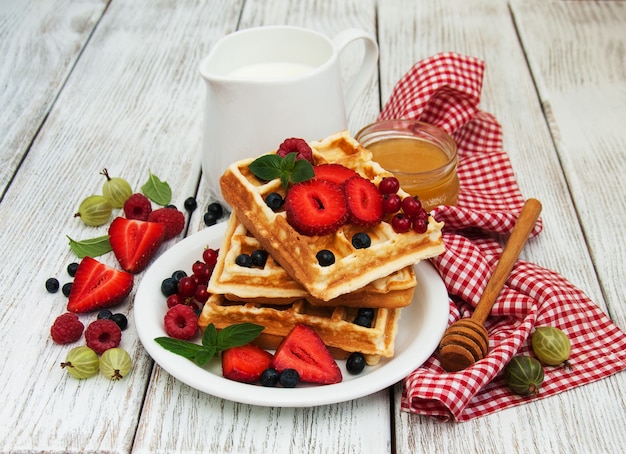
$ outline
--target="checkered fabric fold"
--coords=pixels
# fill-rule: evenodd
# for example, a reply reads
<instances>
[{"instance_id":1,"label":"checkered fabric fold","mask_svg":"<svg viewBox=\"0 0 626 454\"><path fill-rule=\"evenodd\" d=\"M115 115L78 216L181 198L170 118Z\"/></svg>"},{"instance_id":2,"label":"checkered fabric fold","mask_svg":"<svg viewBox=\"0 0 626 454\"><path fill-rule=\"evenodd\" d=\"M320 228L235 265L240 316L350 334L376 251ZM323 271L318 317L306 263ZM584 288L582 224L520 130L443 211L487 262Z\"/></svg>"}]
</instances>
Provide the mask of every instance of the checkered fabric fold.
<instances>
[{"instance_id":1,"label":"checkered fabric fold","mask_svg":"<svg viewBox=\"0 0 626 454\"><path fill-rule=\"evenodd\" d=\"M517 405L547 397L608 376L626 368L626 336L588 296L555 272L522 260L518 260L486 323L490 338L489 353L486 358L461 372L447 373L440 367L437 351L405 380L402 401L403 410L447 420L465 421ZM507 155L502 149L501 127L495 117L478 108L485 66L482 60L454 53L442 53L419 62L410 69L396 85L379 119L414 119L437 125L454 137L459 150L459 177L461 184L458 206L454 207L438 207L433 212L436 219L445 222L444 233L446 252L432 261L446 285L450 299L449 323L470 316L502 251L500 240L512 230L524 201ZM515 354L531 354L530 339L534 327L555 326L563 330L571 340L571 370L563 367L545 367L545 379L539 394L534 397L521 397L510 393L501 376L504 367ZM530 237L540 234L542 225L539 220Z\"/></svg>"}]
</instances>

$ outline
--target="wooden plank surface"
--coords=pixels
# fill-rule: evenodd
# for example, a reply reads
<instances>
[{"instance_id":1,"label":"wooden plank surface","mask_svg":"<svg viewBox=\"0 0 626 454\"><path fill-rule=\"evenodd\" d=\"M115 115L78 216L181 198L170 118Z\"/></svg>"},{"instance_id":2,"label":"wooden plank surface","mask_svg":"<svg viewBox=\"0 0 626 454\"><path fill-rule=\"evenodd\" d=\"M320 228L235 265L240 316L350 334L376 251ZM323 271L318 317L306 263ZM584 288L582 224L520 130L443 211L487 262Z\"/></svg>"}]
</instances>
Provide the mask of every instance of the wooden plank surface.
<instances>
[{"instance_id":1,"label":"wooden plank surface","mask_svg":"<svg viewBox=\"0 0 626 454\"><path fill-rule=\"evenodd\" d=\"M381 90L386 100L394 83L415 61L443 50L451 50L478 57L487 61L481 107L495 115L503 126L505 149L509 155L523 194L539 198L543 204L544 233L525 247L524 258L559 272L585 291L602 307L606 307L604 296L598 285L583 233L573 222L562 222L577 216L567 182L560 174L560 159L554 146L551 132L538 101L533 74L523 69L527 50L521 47L508 5L503 1L415 2L407 1L381 2L379 6L379 37L381 45ZM624 401L618 390L626 380L623 373L611 378L540 401L461 424L442 424L432 419L404 413L396 413L397 452L539 452L550 446L561 452L619 452L615 434L623 432L626 416ZM563 8L579 8L575 4L592 2L537 2L526 8L533 11L532 21L537 43L549 33L570 38L575 31L567 22L556 20L552 3L561 3ZM602 48L606 43L599 41L578 42L582 50ZM414 44L413 53L399 50L408 42L406 34L411 34ZM595 181L603 181L602 173L587 177ZM610 284L623 294L620 285ZM398 386L396 409L400 405ZM604 233L614 233L611 228Z\"/></svg>"},{"instance_id":2,"label":"wooden plank surface","mask_svg":"<svg viewBox=\"0 0 626 454\"><path fill-rule=\"evenodd\" d=\"M79 2L56 0L43 2L31 0L3 0L0 6L0 53L2 60L0 67L0 150L0 200L43 121L98 21L106 8L108 0L90 0Z\"/></svg>"}]
</instances>

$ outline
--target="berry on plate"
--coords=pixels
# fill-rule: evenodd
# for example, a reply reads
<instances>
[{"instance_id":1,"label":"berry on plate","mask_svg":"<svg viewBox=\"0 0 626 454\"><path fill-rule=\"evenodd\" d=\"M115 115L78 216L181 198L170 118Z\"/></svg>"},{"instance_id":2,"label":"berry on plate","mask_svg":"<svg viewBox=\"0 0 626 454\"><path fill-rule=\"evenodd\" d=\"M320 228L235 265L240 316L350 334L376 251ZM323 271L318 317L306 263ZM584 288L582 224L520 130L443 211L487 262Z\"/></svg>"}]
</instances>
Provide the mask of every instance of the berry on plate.
<instances>
[{"instance_id":1,"label":"berry on plate","mask_svg":"<svg viewBox=\"0 0 626 454\"><path fill-rule=\"evenodd\" d=\"M277 349L274 356L273 367L280 372L289 369L294 369L298 372L300 381L304 382L322 384L329 384L341 382L342 378L342 373L334 359L320 337L311 327L298 323L283 340Z\"/></svg>"},{"instance_id":2,"label":"berry on plate","mask_svg":"<svg viewBox=\"0 0 626 454\"><path fill-rule=\"evenodd\" d=\"M120 344L122 333L120 328L114 321L107 319L99 319L90 323L85 331L86 345L100 355L109 349L118 347Z\"/></svg>"},{"instance_id":3,"label":"berry on plate","mask_svg":"<svg viewBox=\"0 0 626 454\"><path fill-rule=\"evenodd\" d=\"M77 341L82 335L84 329L84 325L74 313L66 313L57 317L51 327L51 336L54 342L60 344L65 344Z\"/></svg>"},{"instance_id":4,"label":"berry on plate","mask_svg":"<svg viewBox=\"0 0 626 454\"><path fill-rule=\"evenodd\" d=\"M355 171L342 165L338 164L321 164L313 167L315 178L323 180L331 181L339 185L343 184L347 180L352 177L359 175Z\"/></svg>"},{"instance_id":5,"label":"berry on plate","mask_svg":"<svg viewBox=\"0 0 626 454\"><path fill-rule=\"evenodd\" d=\"M279 156L284 157L288 154L292 152L296 152L296 160L304 159L312 163L313 161L312 151L310 147L306 141L300 138L288 138L283 141L280 145L276 153Z\"/></svg>"},{"instance_id":6,"label":"berry on plate","mask_svg":"<svg viewBox=\"0 0 626 454\"><path fill-rule=\"evenodd\" d=\"M293 185L285 200L285 209L288 223L299 233L310 236L317 235L323 235L334 232L347 221L348 215L345 198L340 186L329 181L324 180L312 179Z\"/></svg>"},{"instance_id":7,"label":"berry on plate","mask_svg":"<svg viewBox=\"0 0 626 454\"><path fill-rule=\"evenodd\" d=\"M262 374L265 370L271 367L273 358L272 354L258 346L250 343L242 346L229 348L222 353L222 369L224 377L233 380L246 383L254 383L259 382Z\"/></svg>"},{"instance_id":8,"label":"berry on plate","mask_svg":"<svg viewBox=\"0 0 626 454\"><path fill-rule=\"evenodd\" d=\"M344 191L349 214L349 222L353 224L366 227L375 225L381 222L383 218L383 199L378 189L371 181L360 176L355 176L344 182L342 187Z\"/></svg>"},{"instance_id":9,"label":"berry on plate","mask_svg":"<svg viewBox=\"0 0 626 454\"><path fill-rule=\"evenodd\" d=\"M183 231L185 224L185 217L183 213L177 209L173 208L166 208L168 207L155 210L150 213L148 217L148 221L161 223L165 225L164 241L175 237Z\"/></svg>"},{"instance_id":10,"label":"berry on plate","mask_svg":"<svg viewBox=\"0 0 626 454\"><path fill-rule=\"evenodd\" d=\"M135 274L141 272L148 264L157 251L164 239L165 225L161 223L126 219L118 216L111 224L109 228L109 238L112 249L123 270Z\"/></svg>"},{"instance_id":11,"label":"berry on plate","mask_svg":"<svg viewBox=\"0 0 626 454\"><path fill-rule=\"evenodd\" d=\"M93 311L114 305L125 299L133 288L133 276L128 273L108 266L92 258L87 256L79 264L69 295L67 310L71 312L81 313Z\"/></svg>"},{"instance_id":12,"label":"berry on plate","mask_svg":"<svg viewBox=\"0 0 626 454\"><path fill-rule=\"evenodd\" d=\"M177 304L170 308L164 316L164 325L167 335L173 338L185 340L192 338L197 333L197 317L194 311L190 306L182 304Z\"/></svg>"}]
</instances>

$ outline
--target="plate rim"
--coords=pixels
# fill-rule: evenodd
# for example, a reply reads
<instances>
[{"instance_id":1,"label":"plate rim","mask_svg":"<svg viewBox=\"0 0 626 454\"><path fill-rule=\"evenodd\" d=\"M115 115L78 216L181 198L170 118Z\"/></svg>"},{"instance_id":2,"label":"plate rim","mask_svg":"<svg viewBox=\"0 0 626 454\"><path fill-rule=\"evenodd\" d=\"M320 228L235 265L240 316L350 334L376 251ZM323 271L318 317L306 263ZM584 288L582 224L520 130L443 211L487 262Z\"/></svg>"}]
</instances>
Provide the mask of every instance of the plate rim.
<instances>
[{"instance_id":1,"label":"plate rim","mask_svg":"<svg viewBox=\"0 0 626 454\"><path fill-rule=\"evenodd\" d=\"M201 230L183 239L161 254L145 271L134 298L133 309L134 321L139 340L154 362L176 379L204 393L235 402L254 405L277 407L310 407L342 402L373 394L400 381L425 362L435 350L448 324L449 309L448 294L443 281L430 261L422 261L415 265L418 287L411 305L402 309L396 341L396 354L390 359L383 358L378 366L368 366L367 374L351 376L345 372L345 361L337 361L345 378L340 383L329 385L301 385L290 389L278 387L272 388L236 382L215 373L206 366L201 367L186 359L164 349L153 340L160 335L166 335L163 326L151 321L151 301L157 293L161 304L161 320L167 308L159 286L161 281L178 268L189 269L195 258L185 255L205 246L220 247L226 225L226 221ZM405 326L405 332L400 331L408 312L417 311L416 304L425 304L426 318L421 324L428 326L429 338L421 339L419 333L412 337ZM397 350L401 338L408 342L408 348ZM425 294L427 302L418 302L414 300ZM185 372L191 368L197 373L190 374ZM167 274L160 272L164 268L168 268ZM184 260L185 264L177 265Z\"/></svg>"}]
</instances>

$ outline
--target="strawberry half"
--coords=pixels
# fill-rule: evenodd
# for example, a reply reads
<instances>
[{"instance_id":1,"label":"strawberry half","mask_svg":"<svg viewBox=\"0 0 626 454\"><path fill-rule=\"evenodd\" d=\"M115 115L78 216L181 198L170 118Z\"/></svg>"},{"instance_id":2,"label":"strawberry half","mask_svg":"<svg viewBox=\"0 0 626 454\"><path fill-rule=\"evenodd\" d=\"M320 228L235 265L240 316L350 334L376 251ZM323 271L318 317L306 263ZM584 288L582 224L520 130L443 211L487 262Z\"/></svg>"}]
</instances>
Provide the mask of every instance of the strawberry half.
<instances>
[{"instance_id":1,"label":"strawberry half","mask_svg":"<svg viewBox=\"0 0 626 454\"><path fill-rule=\"evenodd\" d=\"M383 217L383 199L378 189L371 181L360 176L356 176L349 179L343 183L342 188L344 192L349 213L349 217L348 222L357 225L365 227L376 225L382 221Z\"/></svg>"},{"instance_id":2,"label":"strawberry half","mask_svg":"<svg viewBox=\"0 0 626 454\"><path fill-rule=\"evenodd\" d=\"M222 369L224 377L233 380L246 383L255 383L259 381L262 373L265 369L272 367L273 355L255 344L250 343L242 346L234 347L225 350L222 354Z\"/></svg>"},{"instance_id":3,"label":"strawberry half","mask_svg":"<svg viewBox=\"0 0 626 454\"><path fill-rule=\"evenodd\" d=\"M321 164L313 167L315 178L323 180L331 181L339 185L343 184L346 180L354 176L358 176L358 173L351 169L339 164Z\"/></svg>"},{"instance_id":4,"label":"strawberry half","mask_svg":"<svg viewBox=\"0 0 626 454\"><path fill-rule=\"evenodd\" d=\"M133 276L128 273L108 266L90 257L84 257L77 268L69 296L67 308L69 312L81 313L93 311L112 306L124 300L133 289Z\"/></svg>"},{"instance_id":5,"label":"strawberry half","mask_svg":"<svg viewBox=\"0 0 626 454\"><path fill-rule=\"evenodd\" d=\"M121 217L117 217L111 224L109 228L109 238L112 249L123 270L135 274L140 272L145 268L164 240L165 225L161 223L136 220L131 220Z\"/></svg>"},{"instance_id":6,"label":"strawberry half","mask_svg":"<svg viewBox=\"0 0 626 454\"><path fill-rule=\"evenodd\" d=\"M280 372L289 368L295 369L299 373L301 382L321 384L330 384L342 382L342 373L334 359L318 334L308 325L297 324L283 340L274 354L273 367Z\"/></svg>"},{"instance_id":7,"label":"strawberry half","mask_svg":"<svg viewBox=\"0 0 626 454\"><path fill-rule=\"evenodd\" d=\"M345 223L348 217L348 213L344 195L340 186L330 181L311 179L294 185L287 194L284 205L288 223L299 233L310 236L317 235L323 235L334 232Z\"/></svg>"}]
</instances>

